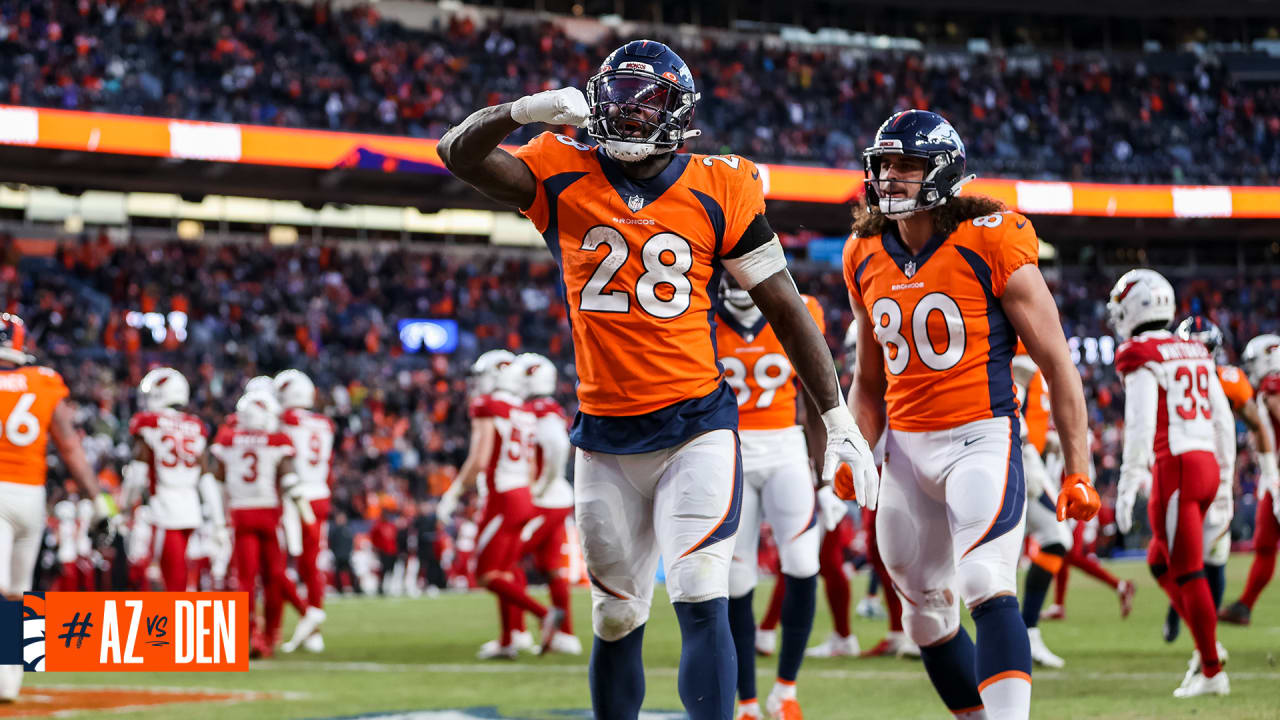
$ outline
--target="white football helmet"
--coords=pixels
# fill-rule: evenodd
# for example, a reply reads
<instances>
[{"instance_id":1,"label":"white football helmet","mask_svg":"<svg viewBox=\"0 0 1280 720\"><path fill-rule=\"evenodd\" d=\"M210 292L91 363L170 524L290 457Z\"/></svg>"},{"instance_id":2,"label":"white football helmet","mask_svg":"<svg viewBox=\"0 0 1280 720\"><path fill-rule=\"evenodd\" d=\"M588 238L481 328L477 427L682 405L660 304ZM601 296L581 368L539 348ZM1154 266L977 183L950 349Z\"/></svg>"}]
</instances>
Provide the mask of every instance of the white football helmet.
<instances>
[{"instance_id":1,"label":"white football helmet","mask_svg":"<svg viewBox=\"0 0 1280 720\"><path fill-rule=\"evenodd\" d=\"M515 361L515 355L506 349L496 349L484 353L474 362L470 369L471 390L473 395L483 395L491 393L496 389L497 377L500 370Z\"/></svg>"},{"instance_id":2,"label":"white football helmet","mask_svg":"<svg viewBox=\"0 0 1280 720\"><path fill-rule=\"evenodd\" d=\"M263 392L275 396L275 387L273 379L270 376L261 375L250 378L246 383L244 389L245 394L257 392Z\"/></svg>"},{"instance_id":3,"label":"white football helmet","mask_svg":"<svg viewBox=\"0 0 1280 720\"><path fill-rule=\"evenodd\" d=\"M167 408L188 405L190 398L190 388L187 379L177 370L167 367L159 367L148 372L143 378L139 386L140 403L146 410L157 411Z\"/></svg>"},{"instance_id":4,"label":"white football helmet","mask_svg":"<svg viewBox=\"0 0 1280 720\"><path fill-rule=\"evenodd\" d=\"M282 407L286 409L296 408L311 409L315 403L316 389L311 379L304 373L295 369L288 369L277 374L274 379L274 391Z\"/></svg>"},{"instance_id":5,"label":"white football helmet","mask_svg":"<svg viewBox=\"0 0 1280 720\"><path fill-rule=\"evenodd\" d=\"M544 356L534 353L525 353L518 356L517 361L524 373L525 377L526 395L530 397L545 397L554 395L557 382L557 370L553 362Z\"/></svg>"},{"instance_id":6,"label":"white football helmet","mask_svg":"<svg viewBox=\"0 0 1280 720\"><path fill-rule=\"evenodd\" d=\"M1280 335L1272 334L1262 334L1249 341L1240 357L1248 379L1255 386L1265 377L1273 372L1280 371Z\"/></svg>"},{"instance_id":7,"label":"white football helmet","mask_svg":"<svg viewBox=\"0 0 1280 720\"><path fill-rule=\"evenodd\" d=\"M235 410L239 426L245 429L267 432L273 432L278 431L281 408L273 393L269 393L261 391L252 391L244 394L237 402Z\"/></svg>"},{"instance_id":8,"label":"white football helmet","mask_svg":"<svg viewBox=\"0 0 1280 720\"><path fill-rule=\"evenodd\" d=\"M1170 283L1156 271L1144 268L1131 270L1120 277L1111 291L1107 308L1109 323L1121 340L1129 340L1135 328L1157 321L1166 326L1173 320L1176 310L1175 293Z\"/></svg>"},{"instance_id":9,"label":"white football helmet","mask_svg":"<svg viewBox=\"0 0 1280 720\"><path fill-rule=\"evenodd\" d=\"M523 399L528 396L527 378L523 364L514 360L503 364L497 371L494 386L494 391L513 395L518 398Z\"/></svg>"}]
</instances>

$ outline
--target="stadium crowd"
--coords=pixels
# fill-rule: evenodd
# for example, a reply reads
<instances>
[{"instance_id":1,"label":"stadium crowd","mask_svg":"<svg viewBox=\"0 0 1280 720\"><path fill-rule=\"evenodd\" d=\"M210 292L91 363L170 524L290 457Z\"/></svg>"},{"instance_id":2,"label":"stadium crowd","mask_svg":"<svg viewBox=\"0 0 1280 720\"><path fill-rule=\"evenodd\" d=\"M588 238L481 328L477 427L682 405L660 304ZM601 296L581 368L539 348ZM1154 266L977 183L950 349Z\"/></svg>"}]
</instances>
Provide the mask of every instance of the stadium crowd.
<instances>
[{"instance_id":1,"label":"stadium crowd","mask_svg":"<svg viewBox=\"0 0 1280 720\"><path fill-rule=\"evenodd\" d=\"M562 369L559 399L571 412L574 407L568 330L550 259L501 257L480 251L463 256L445 252L344 250L332 246L111 242L104 235L61 245L51 257L21 257L9 242L0 256L0 278L6 309L26 317L39 359L62 371L79 406L92 462L109 475L129 458L128 420L136 408L138 379L154 364L179 368L192 382L192 411L214 428L230 413L247 377L296 366L311 375L320 391L320 410L338 424L334 474L335 563L349 568L358 535L369 539L368 557L389 568L415 554L418 567L442 584L444 574L435 567L460 530L445 518L446 535L438 533L433 504L465 457L469 435L466 370L477 353L499 346L548 354ZM1230 360L1254 334L1278 329L1280 280L1247 280L1226 272L1179 286L1182 314L1205 311L1227 332ZM1119 469L1123 389L1111 366L1082 361L1100 489L1112 488ZM1055 292L1068 336L1107 336L1103 308L1110 278L1057 283ZM851 318L839 269L809 264L794 271L799 285L826 307L826 336L839 363L845 365L844 330ZM450 354L406 354L395 332L398 320L413 317L454 317L462 328L458 351ZM1256 470L1247 452L1238 465L1237 537L1251 536ZM151 328L136 318L147 313L168 320Z\"/></svg>"},{"instance_id":2,"label":"stadium crowd","mask_svg":"<svg viewBox=\"0 0 1280 720\"><path fill-rule=\"evenodd\" d=\"M1049 51L1015 58L996 54L875 52L726 43L704 37L697 48L676 44L693 69L702 95L695 123L707 133L692 143L697 152L738 152L759 160L860 167L860 155L887 109L928 108L943 113L968 138L975 169L987 175L1148 182L1274 184L1280 176L1280 85L1240 80L1220 58L1184 56L1172 63L1101 55L1068 59ZM277 0L140 0L130 3L40 0L0 5L0 101L14 104L210 120L438 137L472 109L548 88L547 81L582 86L618 39L609 35L590 45L575 41L552 23L479 25L461 18L424 32L382 19L373 5L345 9Z\"/></svg>"}]
</instances>

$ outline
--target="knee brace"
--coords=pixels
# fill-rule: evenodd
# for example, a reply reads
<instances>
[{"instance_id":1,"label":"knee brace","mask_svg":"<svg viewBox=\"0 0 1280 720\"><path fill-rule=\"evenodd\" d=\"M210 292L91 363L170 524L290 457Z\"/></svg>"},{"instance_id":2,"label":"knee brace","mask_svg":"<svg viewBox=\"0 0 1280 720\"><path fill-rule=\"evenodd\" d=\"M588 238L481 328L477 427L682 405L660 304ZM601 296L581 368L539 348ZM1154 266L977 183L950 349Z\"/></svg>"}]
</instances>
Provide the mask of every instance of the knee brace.
<instances>
[{"instance_id":1,"label":"knee brace","mask_svg":"<svg viewBox=\"0 0 1280 720\"><path fill-rule=\"evenodd\" d=\"M935 645L956 631L960 625L959 613L954 596L950 590L927 591L919 604L908 602L903 604L902 622L904 630L912 641L922 647Z\"/></svg>"},{"instance_id":2,"label":"knee brace","mask_svg":"<svg viewBox=\"0 0 1280 720\"><path fill-rule=\"evenodd\" d=\"M594 634L602 640L609 642L617 642L647 622L650 608L649 602L637 599L622 599L611 597L593 599L592 623Z\"/></svg>"}]
</instances>

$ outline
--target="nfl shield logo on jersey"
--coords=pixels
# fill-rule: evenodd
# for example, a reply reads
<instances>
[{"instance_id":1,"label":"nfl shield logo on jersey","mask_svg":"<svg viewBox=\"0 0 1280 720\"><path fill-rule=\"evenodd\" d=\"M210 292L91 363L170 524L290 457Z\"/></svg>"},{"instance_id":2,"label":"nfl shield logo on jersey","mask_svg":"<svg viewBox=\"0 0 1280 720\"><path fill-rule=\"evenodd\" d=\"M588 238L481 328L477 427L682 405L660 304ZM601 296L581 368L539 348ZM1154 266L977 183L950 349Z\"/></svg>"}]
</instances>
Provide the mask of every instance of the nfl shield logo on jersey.
<instances>
[{"instance_id":1,"label":"nfl shield logo on jersey","mask_svg":"<svg viewBox=\"0 0 1280 720\"><path fill-rule=\"evenodd\" d=\"M627 205L631 212L638 212L645 206L644 198L640 195L632 195L628 197Z\"/></svg>"},{"instance_id":2,"label":"nfl shield logo on jersey","mask_svg":"<svg viewBox=\"0 0 1280 720\"><path fill-rule=\"evenodd\" d=\"M903 267L903 272L907 278L911 278L915 274L917 267L915 261L908 261Z\"/></svg>"}]
</instances>

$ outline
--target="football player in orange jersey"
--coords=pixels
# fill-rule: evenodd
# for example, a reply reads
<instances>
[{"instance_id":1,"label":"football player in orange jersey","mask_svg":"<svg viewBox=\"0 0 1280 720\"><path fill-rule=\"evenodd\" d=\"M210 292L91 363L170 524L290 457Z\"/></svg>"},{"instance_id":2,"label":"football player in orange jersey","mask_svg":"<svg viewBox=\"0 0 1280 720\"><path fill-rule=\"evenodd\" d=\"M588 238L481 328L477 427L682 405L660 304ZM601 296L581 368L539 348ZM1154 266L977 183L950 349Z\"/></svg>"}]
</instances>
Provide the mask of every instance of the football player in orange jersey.
<instances>
[{"instance_id":1,"label":"football player in orange jersey","mask_svg":"<svg viewBox=\"0 0 1280 720\"><path fill-rule=\"evenodd\" d=\"M1245 424L1253 438L1263 485L1280 477L1274 450L1274 440L1269 433L1262 432L1262 421L1254 402L1254 391L1243 371L1228 364L1223 345L1223 333L1219 327L1206 317L1196 315L1185 318L1177 327L1175 333L1179 338L1201 342L1214 357L1219 380L1232 412ZM1226 579L1225 567L1230 555L1231 537L1230 528L1234 513L1235 467L1224 470L1231 482L1223 482L1204 520L1204 566L1215 608L1221 608ZM1166 616L1164 636L1171 643L1178 633L1179 619L1176 608L1171 605ZM1235 448L1234 424L1229 437L1221 439L1226 447ZM1235 456L1232 452L1229 457L1232 461Z\"/></svg>"},{"instance_id":2,"label":"football player in orange jersey","mask_svg":"<svg viewBox=\"0 0 1280 720\"><path fill-rule=\"evenodd\" d=\"M596 716L626 720L637 718L645 690L641 646L659 554L665 558L667 589L684 638L677 686L691 720L728 719L732 715L737 664L727 614L729 560L739 519L741 484L734 393L723 381L714 346L713 294L722 268L733 273L767 318L823 417L827 438L822 475L829 480L839 470L864 504L875 505L878 481L871 454L841 396L830 352L787 272L785 255L765 216L762 177L753 163L739 156L702 156L675 152L698 131L690 128L698 95L690 69L667 45L636 39L613 52L587 84L587 98L576 87L551 90L479 110L443 137L437 149L447 168L494 200L519 207L535 224L559 265L574 341L580 406L570 435L575 447L575 513L593 586L593 626L596 636L588 675ZM545 132L511 155L498 144L523 124L586 126L597 146Z\"/></svg>"},{"instance_id":3,"label":"football player in orange jersey","mask_svg":"<svg viewBox=\"0 0 1280 720\"><path fill-rule=\"evenodd\" d=\"M1265 334L1254 338L1247 344L1242 356L1248 382L1256 384L1258 391L1254 409L1261 430L1255 435L1255 446L1258 451L1259 476L1256 493L1257 504L1254 540L1254 556L1244 591L1238 600L1220 611L1219 618L1225 622L1241 625L1250 625L1252 607L1272 577L1280 547L1280 473L1277 469L1274 449L1280 438L1276 431L1280 428L1280 336Z\"/></svg>"},{"instance_id":4,"label":"football player in orange jersey","mask_svg":"<svg viewBox=\"0 0 1280 720\"><path fill-rule=\"evenodd\" d=\"M1067 475L1056 507L1058 519L1093 517L1101 501L1087 478L1086 411L1080 376L1073 366L1053 299L1037 267L1038 241L1028 219L983 196L958 196L965 181L965 148L956 130L936 113L911 109L888 118L865 153L866 206L859 209L844 255L845 277L858 330L858 359L851 401L864 436L873 442L887 433L877 530L880 551L904 603L904 626L920 648L927 673L947 707L957 716L1023 720L1030 714L1031 666L1028 636L1016 599L1016 568L1021 550L1025 496L1018 409L1010 364L1020 336L1048 382L1054 416L1063 442ZM956 596L969 608L977 629L977 648L959 624Z\"/></svg>"},{"instance_id":5,"label":"football player in orange jersey","mask_svg":"<svg viewBox=\"0 0 1280 720\"><path fill-rule=\"evenodd\" d=\"M71 477L84 497L93 501L93 536L108 532L117 512L110 497L99 490L95 475L85 455L73 419L75 411L62 377L55 370L34 364L34 358L25 352L26 328L20 317L4 312L0 316L0 436L0 596L21 602L23 592L29 591L47 517L46 499L47 445L51 438ZM0 665L0 704L14 702L20 693L24 671L23 665Z\"/></svg>"},{"instance_id":6,"label":"football player in orange jersey","mask_svg":"<svg viewBox=\"0 0 1280 720\"><path fill-rule=\"evenodd\" d=\"M848 510L826 484L815 494L810 458L822 454L823 434L821 419L799 392L793 372L774 331L749 295L729 275L722 279L716 338L717 351L738 404L744 486L740 525L733 552L729 578L729 618L738 657L739 720L758 720L761 716L756 690L753 592L758 580L758 556L761 520L769 520L777 546L782 570L778 582L785 586L781 609L782 641L779 651L777 679L764 705L769 717L789 720L802 717L795 685L815 613L820 534L819 518L832 530ZM802 296L817 327L825 326L822 310L814 298Z\"/></svg>"}]
</instances>

